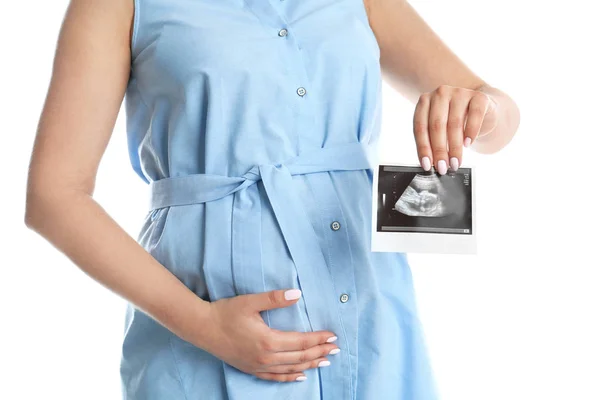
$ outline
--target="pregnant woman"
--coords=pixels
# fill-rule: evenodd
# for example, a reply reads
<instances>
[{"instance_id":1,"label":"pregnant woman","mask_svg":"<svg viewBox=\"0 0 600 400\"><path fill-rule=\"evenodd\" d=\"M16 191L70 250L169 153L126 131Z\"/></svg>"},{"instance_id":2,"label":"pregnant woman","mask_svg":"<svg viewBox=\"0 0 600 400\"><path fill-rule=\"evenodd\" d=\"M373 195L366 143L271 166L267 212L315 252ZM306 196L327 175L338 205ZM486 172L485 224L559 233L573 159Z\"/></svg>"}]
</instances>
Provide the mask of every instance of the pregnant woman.
<instances>
[{"instance_id":1,"label":"pregnant woman","mask_svg":"<svg viewBox=\"0 0 600 400\"><path fill-rule=\"evenodd\" d=\"M91 277L128 301L120 370L124 400L235 400L276 399L299 400L436 400L437 391L417 313L410 268L404 253L371 253L370 246L372 167L380 130L382 77L415 104L414 136L422 168L441 174L460 166L464 145L482 153L495 153L510 141L518 126L518 107L504 92L490 86L463 65L406 2L397 0L71 0L59 37L50 86L40 120L28 177L26 224L46 238ZM128 147L132 169L148 186L148 212L136 239L130 237L93 198L95 176L124 99Z\"/></svg>"}]
</instances>

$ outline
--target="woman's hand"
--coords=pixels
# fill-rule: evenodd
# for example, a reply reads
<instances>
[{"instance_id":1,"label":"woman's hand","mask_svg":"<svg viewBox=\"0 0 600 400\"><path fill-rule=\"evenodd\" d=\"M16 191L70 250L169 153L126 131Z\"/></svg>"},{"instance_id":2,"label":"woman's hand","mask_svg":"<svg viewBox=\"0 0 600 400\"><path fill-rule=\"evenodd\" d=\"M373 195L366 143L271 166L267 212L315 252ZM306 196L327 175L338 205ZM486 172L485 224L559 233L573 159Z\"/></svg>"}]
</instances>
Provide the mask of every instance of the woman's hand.
<instances>
[{"instance_id":1,"label":"woman's hand","mask_svg":"<svg viewBox=\"0 0 600 400\"><path fill-rule=\"evenodd\" d=\"M263 379L283 382L307 379L302 371L319 366L319 363L324 362L321 366L329 365L326 355L339 353L339 347L332 343L337 337L330 331L304 332L288 332L271 329L263 320L260 311L289 306L296 303L301 294L298 289L280 290L225 298L210 303L209 315L207 322L210 326L209 334L203 334L198 345L224 361L242 371Z\"/></svg>"},{"instance_id":2,"label":"woman's hand","mask_svg":"<svg viewBox=\"0 0 600 400\"><path fill-rule=\"evenodd\" d=\"M492 131L498 123L497 102L489 95L481 91L443 85L430 92L421 95L415 109L413 125L417 150L421 166L428 172L433 164L441 175L447 172L449 165L455 172L462 163L462 147L471 145L477 138L485 135Z\"/></svg>"}]
</instances>

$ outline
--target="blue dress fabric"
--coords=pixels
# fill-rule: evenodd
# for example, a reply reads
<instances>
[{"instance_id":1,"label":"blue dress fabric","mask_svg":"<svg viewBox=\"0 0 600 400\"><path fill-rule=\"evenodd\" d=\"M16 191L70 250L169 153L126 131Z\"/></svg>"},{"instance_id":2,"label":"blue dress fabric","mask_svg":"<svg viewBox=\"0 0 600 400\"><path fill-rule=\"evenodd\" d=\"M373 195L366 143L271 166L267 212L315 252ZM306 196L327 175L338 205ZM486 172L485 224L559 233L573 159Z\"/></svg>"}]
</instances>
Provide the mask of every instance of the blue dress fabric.
<instances>
[{"instance_id":1,"label":"blue dress fabric","mask_svg":"<svg viewBox=\"0 0 600 400\"><path fill-rule=\"evenodd\" d=\"M261 312L265 322L273 329L304 332L328 329L336 334L341 352L328 357L332 365L306 370L306 382L279 382L263 380L232 367L206 351L183 340L128 302L120 370L124 400L248 400L253 399L322 400L437 400L437 392L418 315L410 267L405 253L376 253L370 251L372 175L381 123L381 96L380 51L361 0L135 0L131 73L125 98L129 155L133 169L148 186L148 211L136 241L200 298L209 301L244 294L291 288L302 289L302 298L293 306Z\"/></svg>"}]
</instances>

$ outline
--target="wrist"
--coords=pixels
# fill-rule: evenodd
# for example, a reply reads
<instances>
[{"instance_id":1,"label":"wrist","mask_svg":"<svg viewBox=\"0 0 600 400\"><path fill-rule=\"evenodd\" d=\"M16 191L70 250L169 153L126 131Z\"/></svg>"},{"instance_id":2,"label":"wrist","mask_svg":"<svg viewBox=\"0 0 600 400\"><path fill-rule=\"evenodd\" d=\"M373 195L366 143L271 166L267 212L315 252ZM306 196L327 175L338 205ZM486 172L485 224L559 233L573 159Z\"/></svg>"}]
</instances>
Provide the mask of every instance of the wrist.
<instances>
[{"instance_id":1,"label":"wrist","mask_svg":"<svg viewBox=\"0 0 600 400\"><path fill-rule=\"evenodd\" d=\"M214 320L213 316L214 310L211 302L204 300L197 296L189 309L190 310L189 321L190 325L184 332L181 338L201 348L206 349L211 337L214 336Z\"/></svg>"}]
</instances>

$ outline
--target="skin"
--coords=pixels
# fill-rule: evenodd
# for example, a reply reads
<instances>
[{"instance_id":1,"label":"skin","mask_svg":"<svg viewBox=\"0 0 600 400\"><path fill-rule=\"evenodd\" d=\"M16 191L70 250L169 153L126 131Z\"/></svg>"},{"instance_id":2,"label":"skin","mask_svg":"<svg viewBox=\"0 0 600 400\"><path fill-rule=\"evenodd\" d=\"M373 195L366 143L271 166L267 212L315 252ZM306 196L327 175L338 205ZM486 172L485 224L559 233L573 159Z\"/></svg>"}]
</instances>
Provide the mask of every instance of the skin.
<instances>
[{"instance_id":1,"label":"skin","mask_svg":"<svg viewBox=\"0 0 600 400\"><path fill-rule=\"evenodd\" d=\"M262 319L260 311L293 305L298 299L285 300L285 289L206 302L198 297L141 247L93 198L97 170L110 138L124 97L130 71L130 41L134 9L132 1L114 0L71 0L59 34L50 85L40 118L30 162L27 188L25 225L44 237L90 277L131 303L183 339L213 354L236 368L263 379L288 382L304 376L303 370L317 367L333 351L339 351L333 331L283 332L269 328ZM485 104L477 89L484 83L469 71L431 32L406 3L392 0L370 0L366 7L382 51L382 68L400 92L412 99L423 99L417 110L419 131L416 135L420 155L433 153L434 160L447 159L448 154L437 148L446 136L458 135L459 129L446 130L444 109L447 102L460 104L456 109L459 115L468 99L480 113ZM496 89L487 88L498 102L493 123L487 113L483 126L492 126L485 136L480 133L472 147L478 151L491 153L502 147L515 132L516 108L508 97ZM425 137L429 137L434 149L425 146ZM442 63L446 64L446 69L435 68ZM476 116L472 126L479 125Z\"/></svg>"}]
</instances>

